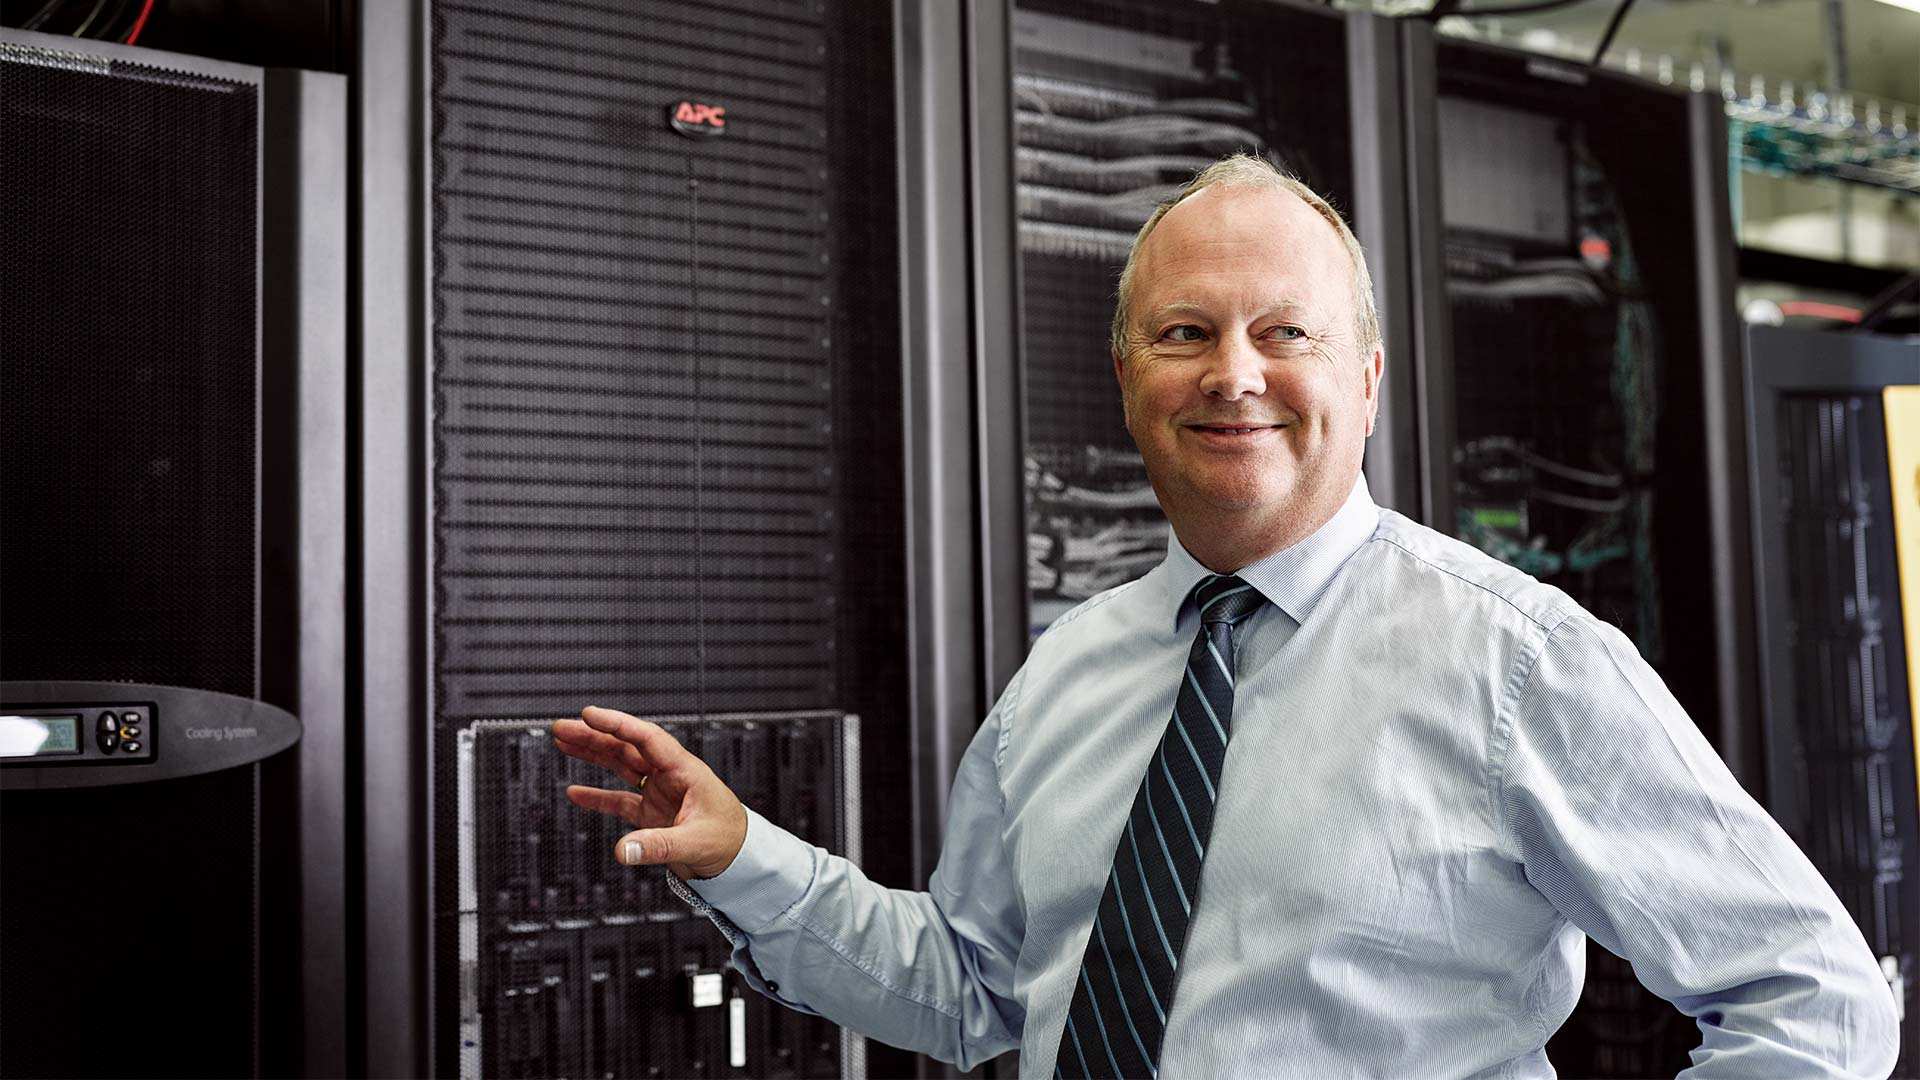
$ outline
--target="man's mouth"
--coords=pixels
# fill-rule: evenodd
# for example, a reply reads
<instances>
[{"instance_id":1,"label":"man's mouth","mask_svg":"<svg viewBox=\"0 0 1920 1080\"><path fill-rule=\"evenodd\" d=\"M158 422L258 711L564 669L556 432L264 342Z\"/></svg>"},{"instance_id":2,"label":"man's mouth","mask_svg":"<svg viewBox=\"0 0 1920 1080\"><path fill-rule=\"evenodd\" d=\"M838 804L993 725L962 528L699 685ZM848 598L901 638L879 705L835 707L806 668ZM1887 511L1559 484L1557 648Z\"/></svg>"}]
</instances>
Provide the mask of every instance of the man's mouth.
<instances>
[{"instance_id":1,"label":"man's mouth","mask_svg":"<svg viewBox=\"0 0 1920 1080\"><path fill-rule=\"evenodd\" d=\"M1194 430L1225 435L1249 435L1274 429L1281 425L1261 425L1245 426L1229 425L1189 424L1188 427Z\"/></svg>"}]
</instances>

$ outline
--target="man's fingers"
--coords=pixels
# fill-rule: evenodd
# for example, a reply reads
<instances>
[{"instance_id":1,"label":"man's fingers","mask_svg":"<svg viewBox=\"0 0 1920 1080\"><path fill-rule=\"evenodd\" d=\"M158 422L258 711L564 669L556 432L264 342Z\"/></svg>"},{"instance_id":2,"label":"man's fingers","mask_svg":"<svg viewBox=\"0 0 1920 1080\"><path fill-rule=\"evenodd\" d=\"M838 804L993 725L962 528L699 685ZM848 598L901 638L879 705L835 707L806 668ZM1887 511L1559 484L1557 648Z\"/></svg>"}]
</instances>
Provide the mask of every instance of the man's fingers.
<instances>
[{"instance_id":1,"label":"man's fingers","mask_svg":"<svg viewBox=\"0 0 1920 1080\"><path fill-rule=\"evenodd\" d=\"M643 799L636 793L616 791L579 785L571 785L566 788L566 794L570 801L583 808L614 816L634 825L642 824Z\"/></svg>"},{"instance_id":2,"label":"man's fingers","mask_svg":"<svg viewBox=\"0 0 1920 1080\"><path fill-rule=\"evenodd\" d=\"M629 783L637 783L646 772L646 762L637 749L615 738L594 731L578 721L562 720L552 727L556 746L570 756L602 767L614 772Z\"/></svg>"},{"instance_id":3,"label":"man's fingers","mask_svg":"<svg viewBox=\"0 0 1920 1080\"><path fill-rule=\"evenodd\" d=\"M551 729L555 737L576 745L619 756L630 756L637 764L646 765L638 748L616 736L599 731L576 719L565 719L554 722Z\"/></svg>"},{"instance_id":4,"label":"man's fingers","mask_svg":"<svg viewBox=\"0 0 1920 1080\"><path fill-rule=\"evenodd\" d=\"M612 736L636 748L650 767L647 771L673 770L696 760L672 735L657 725L622 712L590 705L582 713L582 719L594 730Z\"/></svg>"},{"instance_id":5,"label":"man's fingers","mask_svg":"<svg viewBox=\"0 0 1920 1080\"><path fill-rule=\"evenodd\" d=\"M628 753L620 753L620 749L603 749L580 742L570 742L556 735L552 743L569 757L575 757L591 765L596 765L615 774L630 784L639 784L639 779L646 774L635 766L640 754L628 747Z\"/></svg>"}]
</instances>

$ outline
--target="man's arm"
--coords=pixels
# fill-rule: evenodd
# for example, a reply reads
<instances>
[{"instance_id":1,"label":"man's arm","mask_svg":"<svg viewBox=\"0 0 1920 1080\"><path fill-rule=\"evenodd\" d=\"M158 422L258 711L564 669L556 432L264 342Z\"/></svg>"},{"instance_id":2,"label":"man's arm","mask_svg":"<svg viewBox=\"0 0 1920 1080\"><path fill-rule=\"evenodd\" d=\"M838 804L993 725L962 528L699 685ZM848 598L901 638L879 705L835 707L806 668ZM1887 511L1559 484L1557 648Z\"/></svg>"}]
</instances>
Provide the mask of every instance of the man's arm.
<instances>
[{"instance_id":1,"label":"man's arm","mask_svg":"<svg viewBox=\"0 0 1920 1080\"><path fill-rule=\"evenodd\" d=\"M1898 1028L1893 997L1858 929L1831 889L1789 837L1742 788L1652 670L1618 631L1581 612L1556 627L1514 686L1492 741L1493 810L1533 885L1565 916L1603 946L1630 961L1643 984L1697 1020L1704 1039L1684 1076L1886 1077L1898 1053Z\"/></svg>"},{"instance_id":2,"label":"man's arm","mask_svg":"<svg viewBox=\"0 0 1920 1080\"><path fill-rule=\"evenodd\" d=\"M848 860L810 845L751 811L746 842L732 866L715 878L690 880L686 886L725 918L714 920L734 943L733 965L757 988L780 1001L893 1045L928 1054L966 1069L1018 1046L1025 1013L1011 997L1014 967L1024 929L1001 847L1002 802L994 760L1000 724L997 709L975 737L957 772L949 806L946 842L928 893L877 886Z\"/></svg>"},{"instance_id":3,"label":"man's arm","mask_svg":"<svg viewBox=\"0 0 1920 1080\"><path fill-rule=\"evenodd\" d=\"M595 712L587 725L555 727L562 749L620 772L648 773L652 758L679 762L646 777L646 801L657 801L683 783L685 804L716 808L680 815L678 799L658 819L671 827L645 829L622 838L616 852L622 861L670 865L677 873L668 883L718 926L733 945L733 964L755 988L792 1008L820 1015L871 1037L969 1068L1018 1045L1025 1014L1012 997L1013 973L1025 927L1002 844L1004 807L998 769L1001 733L1022 681L1018 675L977 733L959 767L950 798L946 841L928 893L877 886L848 860L808 844L756 813L745 810L744 838L730 826L739 804L704 764L643 728L632 728L631 750L600 737L617 729ZM618 814L639 825L653 811L631 794L576 788L568 793L579 805Z\"/></svg>"}]
</instances>

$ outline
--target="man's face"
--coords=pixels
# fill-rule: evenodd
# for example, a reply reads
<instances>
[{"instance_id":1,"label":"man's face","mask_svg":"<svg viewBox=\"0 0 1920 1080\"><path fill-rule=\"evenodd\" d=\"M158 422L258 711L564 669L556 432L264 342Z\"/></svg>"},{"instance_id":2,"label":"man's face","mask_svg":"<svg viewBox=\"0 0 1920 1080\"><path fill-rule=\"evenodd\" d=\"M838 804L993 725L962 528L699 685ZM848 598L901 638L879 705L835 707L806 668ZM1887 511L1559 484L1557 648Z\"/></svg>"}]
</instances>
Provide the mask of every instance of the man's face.
<instances>
[{"instance_id":1,"label":"man's face","mask_svg":"<svg viewBox=\"0 0 1920 1080\"><path fill-rule=\"evenodd\" d=\"M1352 486L1373 422L1381 356L1360 353L1351 262L1333 226L1291 192L1210 186L1179 204L1162 218L1136 256L1126 349L1114 359L1128 422L1163 507L1174 520L1212 520L1222 511L1255 525L1280 527L1300 514L1316 525L1336 511Z\"/></svg>"}]
</instances>

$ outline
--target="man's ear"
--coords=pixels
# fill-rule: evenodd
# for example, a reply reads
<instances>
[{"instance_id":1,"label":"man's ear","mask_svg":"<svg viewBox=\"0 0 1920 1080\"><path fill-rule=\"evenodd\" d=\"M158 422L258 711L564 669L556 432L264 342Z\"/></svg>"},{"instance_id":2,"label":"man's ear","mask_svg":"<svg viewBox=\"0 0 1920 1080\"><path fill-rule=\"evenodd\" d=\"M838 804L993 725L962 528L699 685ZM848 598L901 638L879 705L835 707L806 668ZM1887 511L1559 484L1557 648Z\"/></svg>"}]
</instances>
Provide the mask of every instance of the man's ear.
<instances>
[{"instance_id":1,"label":"man's ear","mask_svg":"<svg viewBox=\"0 0 1920 1080\"><path fill-rule=\"evenodd\" d=\"M1366 436L1370 437L1374 433L1380 400L1380 391L1384 370L1384 346L1376 343L1369 359L1366 363L1363 375L1366 384L1364 388L1368 411L1367 415Z\"/></svg>"}]
</instances>

